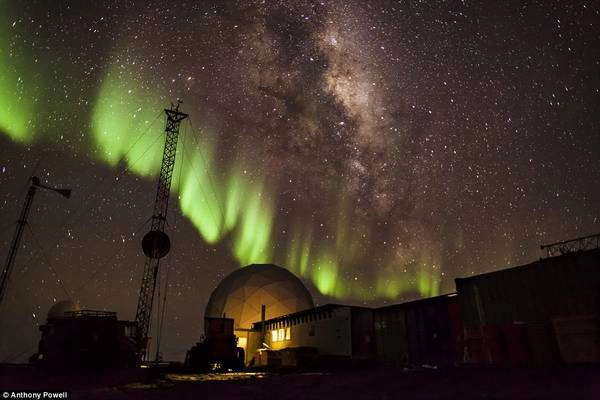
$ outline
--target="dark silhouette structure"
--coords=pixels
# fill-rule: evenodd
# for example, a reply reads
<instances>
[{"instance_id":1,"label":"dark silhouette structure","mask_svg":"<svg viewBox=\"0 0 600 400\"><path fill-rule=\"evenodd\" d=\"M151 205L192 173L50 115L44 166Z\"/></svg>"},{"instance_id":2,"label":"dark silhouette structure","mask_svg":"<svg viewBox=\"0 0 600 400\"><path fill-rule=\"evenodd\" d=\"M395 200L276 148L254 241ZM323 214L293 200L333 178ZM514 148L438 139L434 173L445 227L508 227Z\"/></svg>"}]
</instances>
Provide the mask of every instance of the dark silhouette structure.
<instances>
[{"instance_id":1,"label":"dark silhouette structure","mask_svg":"<svg viewBox=\"0 0 600 400\"><path fill-rule=\"evenodd\" d=\"M164 231L170 194L171 181L175 163L176 153L180 124L188 115L179 111L179 102L176 106L172 105L171 109L164 109L167 117L165 130L166 134L165 143L150 230L143 238L142 245L144 253L147 257L145 263L135 319L138 325L137 334L138 355L140 361L144 360L147 350L151 316L158 272L161 258L165 256L170 250L170 241L168 236Z\"/></svg>"},{"instance_id":2,"label":"dark silhouette structure","mask_svg":"<svg viewBox=\"0 0 600 400\"><path fill-rule=\"evenodd\" d=\"M41 184L38 177L31 177L31 185L28 191L25 202L21 211L14 237L3 269L0 281L0 304L1 304L6 291L7 284L15 262L17 253L24 228L27 223L27 219L37 188L40 188L56 192L69 199L71 193L71 189L61 189L51 187Z\"/></svg>"},{"instance_id":3,"label":"dark silhouette structure","mask_svg":"<svg viewBox=\"0 0 600 400\"><path fill-rule=\"evenodd\" d=\"M135 367L137 360L137 352L135 338L136 324L132 321L119 321L115 312L110 312L90 310L65 311L62 315L49 315L46 324L39 327L42 334L37 353L29 360L56 367L76 367L88 369L120 368Z\"/></svg>"}]
</instances>

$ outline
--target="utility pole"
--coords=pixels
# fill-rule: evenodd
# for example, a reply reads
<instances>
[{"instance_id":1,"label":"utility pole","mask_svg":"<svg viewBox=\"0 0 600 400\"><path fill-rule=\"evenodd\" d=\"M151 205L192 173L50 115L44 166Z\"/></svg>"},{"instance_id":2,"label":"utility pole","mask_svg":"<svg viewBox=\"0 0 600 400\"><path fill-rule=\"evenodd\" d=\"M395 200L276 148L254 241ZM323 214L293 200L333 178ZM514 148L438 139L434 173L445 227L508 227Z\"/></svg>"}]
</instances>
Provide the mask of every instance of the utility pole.
<instances>
[{"instance_id":1,"label":"utility pole","mask_svg":"<svg viewBox=\"0 0 600 400\"><path fill-rule=\"evenodd\" d=\"M179 111L180 101L176 106L172 105L170 109L164 109L167 118L165 127L166 136L164 149L151 224L151 229L144 237L142 241L142 247L146 257L136 313L138 357L140 362L144 360L148 347L148 341L154 296L156 287L157 276L159 271L160 259L170 251L170 240L164 229L169 202L171 181L175 163L177 144L180 124L188 115Z\"/></svg>"},{"instance_id":2,"label":"utility pole","mask_svg":"<svg viewBox=\"0 0 600 400\"><path fill-rule=\"evenodd\" d=\"M23 231L27 222L27 220L34 197L38 188L49 190L58 193L64 197L69 198L71 193L71 189L60 189L42 185L38 177L31 177L31 185L29 189L17 223L17 227L13 239L6 261L2 270L0 282L0 304L2 303L7 287L8 281L14 265L21 240Z\"/></svg>"}]
</instances>

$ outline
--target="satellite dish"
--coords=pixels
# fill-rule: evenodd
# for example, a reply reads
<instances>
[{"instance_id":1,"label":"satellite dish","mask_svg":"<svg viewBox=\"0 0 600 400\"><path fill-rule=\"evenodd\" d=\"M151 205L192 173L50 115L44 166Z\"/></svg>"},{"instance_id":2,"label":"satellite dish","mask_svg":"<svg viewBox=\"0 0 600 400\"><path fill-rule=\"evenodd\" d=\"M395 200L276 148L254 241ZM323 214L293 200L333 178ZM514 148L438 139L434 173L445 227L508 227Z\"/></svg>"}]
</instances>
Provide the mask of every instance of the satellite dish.
<instances>
[{"instance_id":1,"label":"satellite dish","mask_svg":"<svg viewBox=\"0 0 600 400\"><path fill-rule=\"evenodd\" d=\"M151 258L158 259L163 257L169 252L170 248L170 240L167 234L163 232L158 230L154 230L147 233L144 237L142 241L142 247L143 251L146 256Z\"/></svg>"}]
</instances>

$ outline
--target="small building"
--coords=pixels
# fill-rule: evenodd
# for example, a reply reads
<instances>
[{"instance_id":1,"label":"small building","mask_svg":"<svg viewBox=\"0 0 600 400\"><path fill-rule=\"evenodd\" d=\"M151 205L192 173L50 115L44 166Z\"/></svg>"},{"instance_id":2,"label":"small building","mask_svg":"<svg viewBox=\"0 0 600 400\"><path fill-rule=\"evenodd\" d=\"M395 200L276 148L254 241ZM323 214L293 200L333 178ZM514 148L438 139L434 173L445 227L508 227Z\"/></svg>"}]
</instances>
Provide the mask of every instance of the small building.
<instances>
[{"instance_id":1,"label":"small building","mask_svg":"<svg viewBox=\"0 0 600 400\"><path fill-rule=\"evenodd\" d=\"M249 356L255 359L250 363L265 366L275 365L288 366L302 366L302 357L317 357L321 360L343 360L346 364L349 359L355 364L372 362L375 356L375 347L373 335L373 310L369 308L330 304L274 318L253 324L252 335L252 348L248 348Z\"/></svg>"},{"instance_id":2,"label":"small building","mask_svg":"<svg viewBox=\"0 0 600 400\"><path fill-rule=\"evenodd\" d=\"M373 315L377 359L380 364L387 366L406 366L410 365L419 366L425 365L445 367L454 365L460 357L462 350L462 323L456 294L445 295L398 304L375 309Z\"/></svg>"},{"instance_id":3,"label":"small building","mask_svg":"<svg viewBox=\"0 0 600 400\"><path fill-rule=\"evenodd\" d=\"M223 279L213 291L206 306L205 315L205 321L211 318L232 318L234 333L237 338L237 345L245 351L246 357L245 363L250 362L248 348L259 346L262 343L253 343L259 340L258 336L252 333L252 324L263 319L269 319L312 308L314 305L312 297L300 279L286 269L272 264L253 264L236 270Z\"/></svg>"},{"instance_id":4,"label":"small building","mask_svg":"<svg viewBox=\"0 0 600 400\"><path fill-rule=\"evenodd\" d=\"M88 310L81 310L71 302L65 301L56 304L49 312L46 324L39 327L42 334L37 353L30 360L53 366L73 366L93 368L114 367L135 367L137 359L135 339L137 326L135 322L118 320L116 313L111 312Z\"/></svg>"}]
</instances>

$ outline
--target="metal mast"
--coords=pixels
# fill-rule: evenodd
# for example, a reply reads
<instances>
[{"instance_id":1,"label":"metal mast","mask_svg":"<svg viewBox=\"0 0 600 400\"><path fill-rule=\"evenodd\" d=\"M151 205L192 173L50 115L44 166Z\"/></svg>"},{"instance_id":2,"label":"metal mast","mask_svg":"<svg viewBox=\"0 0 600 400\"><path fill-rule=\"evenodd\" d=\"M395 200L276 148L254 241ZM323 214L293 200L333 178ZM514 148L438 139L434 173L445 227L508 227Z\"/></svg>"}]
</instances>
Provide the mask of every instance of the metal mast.
<instances>
[{"instance_id":1,"label":"metal mast","mask_svg":"<svg viewBox=\"0 0 600 400\"><path fill-rule=\"evenodd\" d=\"M171 181L175 163L177 144L180 124L188 115L179 111L179 101L176 106L172 105L170 109L164 109L167 118L165 127L166 136L164 149L151 224L151 230L143 237L142 246L146 258L136 314L137 330L137 342L139 358L142 362L147 350L150 324L157 277L159 269L160 259L170 251L170 241L168 236L164 231L170 194Z\"/></svg>"},{"instance_id":2,"label":"metal mast","mask_svg":"<svg viewBox=\"0 0 600 400\"><path fill-rule=\"evenodd\" d=\"M21 241L22 235L24 228L27 223L27 219L33 200L33 199L38 187L56 192L69 199L71 193L71 189L62 189L54 188L41 184L38 177L31 177L31 185L28 191L25 202L22 208L13 240L4 266L1 272L0 287L0 305L6 292L7 285L15 262L18 248Z\"/></svg>"}]
</instances>

